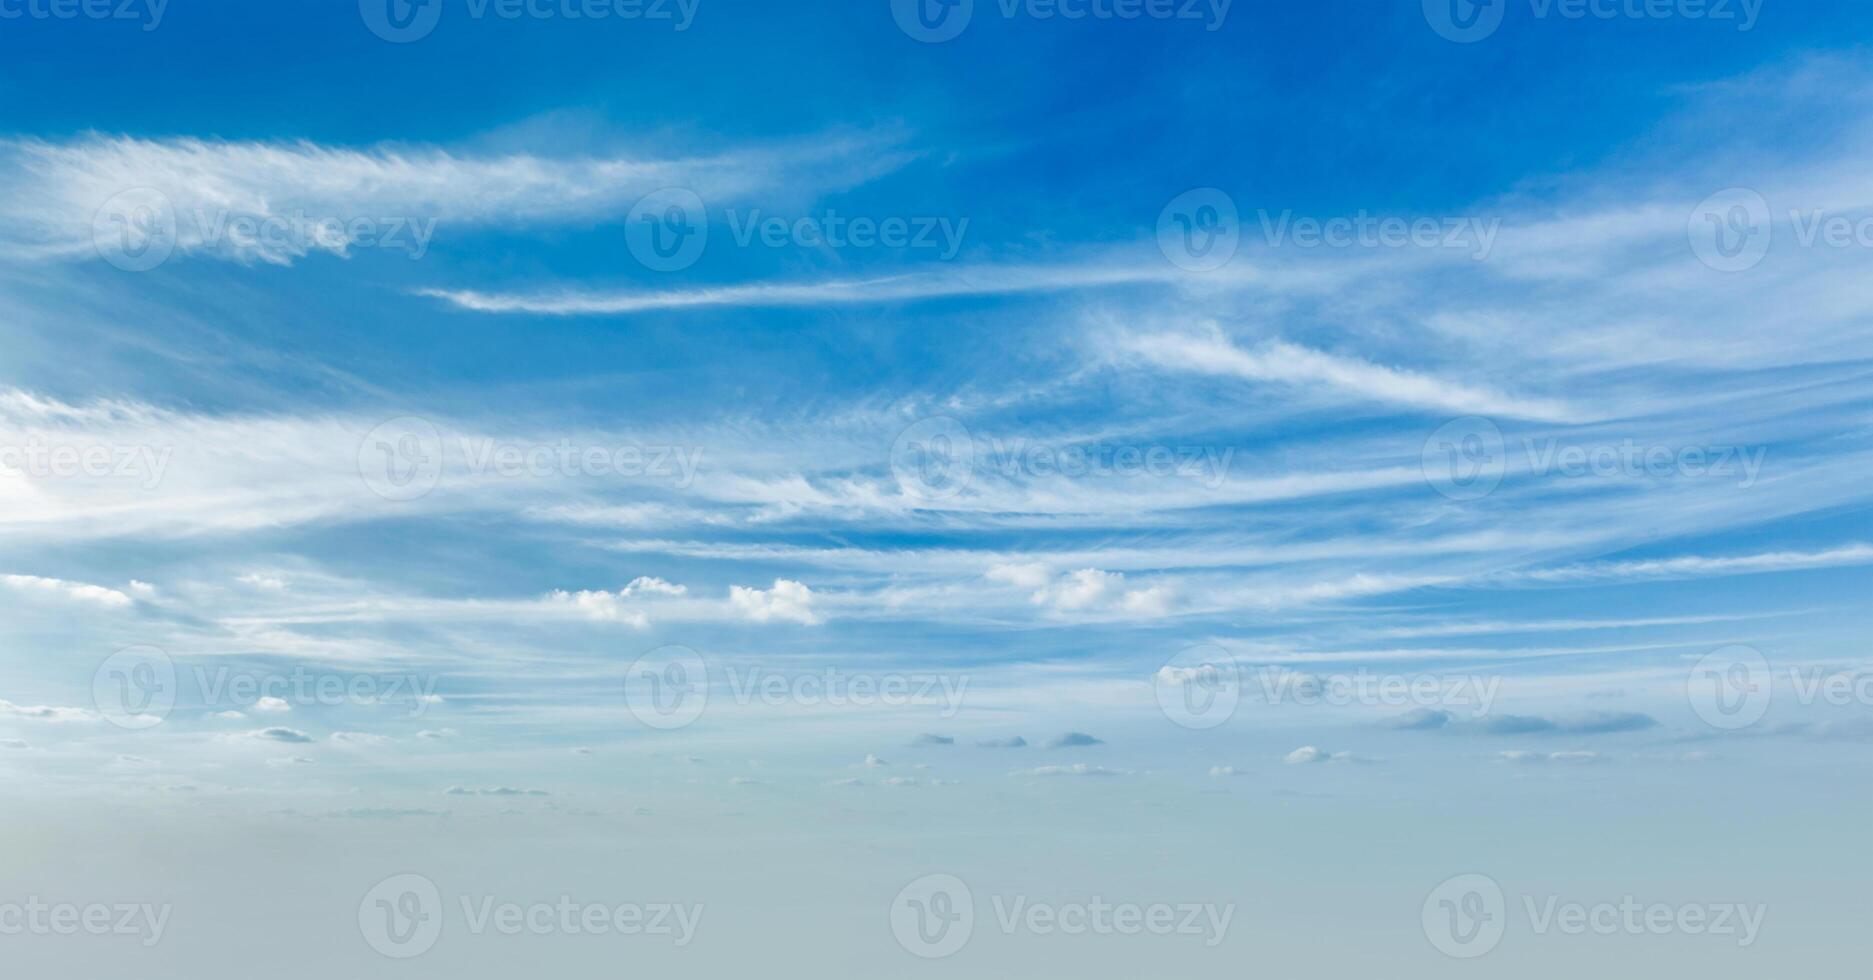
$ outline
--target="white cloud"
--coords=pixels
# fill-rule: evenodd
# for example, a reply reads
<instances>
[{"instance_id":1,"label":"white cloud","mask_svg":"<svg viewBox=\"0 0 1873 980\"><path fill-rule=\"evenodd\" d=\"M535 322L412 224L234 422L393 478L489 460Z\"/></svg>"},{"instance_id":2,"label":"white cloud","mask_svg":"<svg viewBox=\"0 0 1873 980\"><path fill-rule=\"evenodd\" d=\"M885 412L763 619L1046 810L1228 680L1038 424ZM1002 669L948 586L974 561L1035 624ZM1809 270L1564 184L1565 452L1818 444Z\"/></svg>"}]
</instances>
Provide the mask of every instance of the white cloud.
<instances>
[{"instance_id":1,"label":"white cloud","mask_svg":"<svg viewBox=\"0 0 1873 980\"><path fill-rule=\"evenodd\" d=\"M649 626L649 618L643 611L624 605L624 593L584 591L573 593L555 591L546 598L549 603L570 607L585 617L596 621L621 622L639 630Z\"/></svg>"},{"instance_id":2,"label":"white cloud","mask_svg":"<svg viewBox=\"0 0 1873 980\"><path fill-rule=\"evenodd\" d=\"M18 593L48 596L63 600L89 603L112 608L121 608L133 605L134 601L129 595L119 591L96 585L30 575L6 574L0 576L0 585Z\"/></svg>"},{"instance_id":3,"label":"white cloud","mask_svg":"<svg viewBox=\"0 0 1873 980\"><path fill-rule=\"evenodd\" d=\"M285 700L277 697L265 696L258 699L252 706L252 710L257 713L270 714L287 713L292 711L292 706Z\"/></svg>"},{"instance_id":4,"label":"white cloud","mask_svg":"<svg viewBox=\"0 0 1873 980\"><path fill-rule=\"evenodd\" d=\"M799 582L778 578L770 590L738 586L731 586L730 603L743 617L756 622L778 620L808 625L816 625L823 621L813 610L814 595L809 587Z\"/></svg>"},{"instance_id":5,"label":"white cloud","mask_svg":"<svg viewBox=\"0 0 1873 980\"><path fill-rule=\"evenodd\" d=\"M52 722L78 722L95 720L97 716L94 712L73 707L37 706L18 705L5 700L0 700L0 713L15 715L19 717Z\"/></svg>"}]
</instances>

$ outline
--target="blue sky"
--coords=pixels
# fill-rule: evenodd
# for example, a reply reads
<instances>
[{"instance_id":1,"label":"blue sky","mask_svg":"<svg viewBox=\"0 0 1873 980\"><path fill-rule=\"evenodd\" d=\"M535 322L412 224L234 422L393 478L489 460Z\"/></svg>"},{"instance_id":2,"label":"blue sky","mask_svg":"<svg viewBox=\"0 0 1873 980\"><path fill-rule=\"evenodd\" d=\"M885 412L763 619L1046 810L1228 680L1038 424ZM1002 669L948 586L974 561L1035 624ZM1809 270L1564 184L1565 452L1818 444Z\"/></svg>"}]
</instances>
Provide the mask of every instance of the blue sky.
<instances>
[{"instance_id":1,"label":"blue sky","mask_svg":"<svg viewBox=\"0 0 1873 980\"><path fill-rule=\"evenodd\" d=\"M938 42L899 25L911 4L432 2L400 44L372 29L405 6L174 3L0 4L0 761L8 786L0 942L21 963L234 976L289 947L304 973L476 976L633 963L701 972L1130 976L1204 971L1575 974L1617 963L1735 976L1847 965L1873 681L1867 666L1869 301L1873 192L1864 174L1873 79L1849 4L1641 2L1099 5L976 0ZM679 900L707 910L693 940L490 933L468 910L570 896L602 906ZM1231 910L1226 935L1067 935L997 918L1005 899L1060 909L1089 899ZM1631 897L1681 910L1734 903L1768 911L1748 941L1686 929L1570 935L1537 912ZM160 940L8 931L8 910L32 897L170 908ZM960 881L975 901L974 935L953 951L895 930L935 910L925 875ZM385 894L446 923L419 949L369 924ZM1508 929L1460 943L1438 928L1447 886Z\"/></svg>"}]
</instances>

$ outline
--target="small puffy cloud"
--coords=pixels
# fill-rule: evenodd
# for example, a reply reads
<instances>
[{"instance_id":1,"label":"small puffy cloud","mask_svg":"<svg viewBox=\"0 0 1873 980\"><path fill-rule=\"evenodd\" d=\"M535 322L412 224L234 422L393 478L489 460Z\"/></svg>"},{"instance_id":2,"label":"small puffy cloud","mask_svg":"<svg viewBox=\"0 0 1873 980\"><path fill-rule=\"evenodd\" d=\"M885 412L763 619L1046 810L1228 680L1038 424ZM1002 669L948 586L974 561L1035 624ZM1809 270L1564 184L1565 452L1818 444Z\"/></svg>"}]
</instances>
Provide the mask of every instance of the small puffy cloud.
<instances>
[{"instance_id":1,"label":"small puffy cloud","mask_svg":"<svg viewBox=\"0 0 1873 980\"><path fill-rule=\"evenodd\" d=\"M830 781L827 785L841 787L861 787L865 785L864 780L857 778L844 778Z\"/></svg>"},{"instance_id":2,"label":"small puffy cloud","mask_svg":"<svg viewBox=\"0 0 1873 980\"><path fill-rule=\"evenodd\" d=\"M622 594L590 591L568 592L561 590L550 593L547 598L548 603L570 609L593 621L622 623L638 629L646 628L649 624L648 617L643 611L626 606Z\"/></svg>"},{"instance_id":3,"label":"small puffy cloud","mask_svg":"<svg viewBox=\"0 0 1873 980\"><path fill-rule=\"evenodd\" d=\"M996 749L1011 748L1023 748L1029 746L1027 740L1020 736L1011 736L1007 737L981 739L977 743L979 747Z\"/></svg>"},{"instance_id":4,"label":"small puffy cloud","mask_svg":"<svg viewBox=\"0 0 1873 980\"><path fill-rule=\"evenodd\" d=\"M1452 719L1451 713L1427 708L1417 708L1397 717L1386 720L1382 725L1396 730L1419 731L1427 731L1444 729Z\"/></svg>"},{"instance_id":5,"label":"small puffy cloud","mask_svg":"<svg viewBox=\"0 0 1873 980\"><path fill-rule=\"evenodd\" d=\"M85 603L110 608L120 608L132 606L135 602L130 596L120 591L90 584L30 575L6 574L0 576L0 586L16 593L46 597L58 600Z\"/></svg>"},{"instance_id":6,"label":"small puffy cloud","mask_svg":"<svg viewBox=\"0 0 1873 980\"><path fill-rule=\"evenodd\" d=\"M280 698L267 696L261 698L251 706L251 710L257 713L269 714L288 713L293 709L288 702Z\"/></svg>"},{"instance_id":7,"label":"small puffy cloud","mask_svg":"<svg viewBox=\"0 0 1873 980\"><path fill-rule=\"evenodd\" d=\"M625 597L645 595L681 596L687 594L687 587L670 583L660 578L645 576L633 580L619 593Z\"/></svg>"},{"instance_id":8,"label":"small puffy cloud","mask_svg":"<svg viewBox=\"0 0 1873 980\"><path fill-rule=\"evenodd\" d=\"M1110 769L1100 766L1081 763L1066 766L1054 765L1019 771L1013 774L1019 776L1047 777L1066 776L1111 777L1133 775L1129 770Z\"/></svg>"},{"instance_id":9,"label":"small puffy cloud","mask_svg":"<svg viewBox=\"0 0 1873 980\"><path fill-rule=\"evenodd\" d=\"M1229 777L1239 775L1243 775L1232 766L1212 766L1208 773L1210 777L1214 778Z\"/></svg>"},{"instance_id":10,"label":"small puffy cloud","mask_svg":"<svg viewBox=\"0 0 1873 980\"><path fill-rule=\"evenodd\" d=\"M128 586L129 592L139 598L153 598L158 591L152 584L133 579Z\"/></svg>"},{"instance_id":11,"label":"small puffy cloud","mask_svg":"<svg viewBox=\"0 0 1873 980\"><path fill-rule=\"evenodd\" d=\"M888 762L872 754L868 754L860 765L864 768L880 768L889 766Z\"/></svg>"},{"instance_id":12,"label":"small puffy cloud","mask_svg":"<svg viewBox=\"0 0 1873 980\"><path fill-rule=\"evenodd\" d=\"M228 710L224 711L212 713L208 717L226 720L245 720L248 716L244 713L237 710Z\"/></svg>"},{"instance_id":13,"label":"small puffy cloud","mask_svg":"<svg viewBox=\"0 0 1873 980\"><path fill-rule=\"evenodd\" d=\"M284 590L287 584L284 578L273 574L257 573L248 573L238 577L236 581L254 588L270 591L277 591Z\"/></svg>"},{"instance_id":14,"label":"small puffy cloud","mask_svg":"<svg viewBox=\"0 0 1873 980\"><path fill-rule=\"evenodd\" d=\"M435 730L422 730L417 733L418 738L430 740L440 740L454 738L459 734L455 729L449 728L444 728Z\"/></svg>"},{"instance_id":15,"label":"small puffy cloud","mask_svg":"<svg viewBox=\"0 0 1873 980\"><path fill-rule=\"evenodd\" d=\"M314 742L313 737L299 730L283 727L268 727L248 733L250 737L270 741L295 744L304 744Z\"/></svg>"},{"instance_id":16,"label":"small puffy cloud","mask_svg":"<svg viewBox=\"0 0 1873 980\"><path fill-rule=\"evenodd\" d=\"M1169 609L1173 595L1167 586L1159 585L1141 589L1126 589L1124 574L1092 568L1080 569L1055 578L1043 564L1004 564L994 566L985 574L989 580L1029 590L1031 602L1058 612L1123 612L1135 615L1155 617L1165 615Z\"/></svg>"},{"instance_id":17,"label":"small puffy cloud","mask_svg":"<svg viewBox=\"0 0 1873 980\"><path fill-rule=\"evenodd\" d=\"M315 764L315 760L306 757L294 756L268 760L268 765L276 767L288 767Z\"/></svg>"},{"instance_id":18,"label":"small puffy cloud","mask_svg":"<svg viewBox=\"0 0 1873 980\"><path fill-rule=\"evenodd\" d=\"M807 625L818 625L822 620L813 610L814 595L809 587L797 581L777 579L769 590L732 585L730 593L730 605L744 618L757 622L767 622L777 620Z\"/></svg>"},{"instance_id":19,"label":"small puffy cloud","mask_svg":"<svg viewBox=\"0 0 1873 980\"><path fill-rule=\"evenodd\" d=\"M910 742L911 746L926 747L934 747L951 746L955 744L955 739L951 737L925 733L919 735Z\"/></svg>"},{"instance_id":20,"label":"small puffy cloud","mask_svg":"<svg viewBox=\"0 0 1873 980\"><path fill-rule=\"evenodd\" d=\"M902 787L919 785L918 780L912 777L892 777L883 781L883 785L895 787Z\"/></svg>"},{"instance_id":21,"label":"small puffy cloud","mask_svg":"<svg viewBox=\"0 0 1873 980\"><path fill-rule=\"evenodd\" d=\"M736 776L730 778L729 783L732 785L751 786L758 785L766 785L763 781L756 778L744 776Z\"/></svg>"},{"instance_id":22,"label":"small puffy cloud","mask_svg":"<svg viewBox=\"0 0 1873 980\"><path fill-rule=\"evenodd\" d=\"M590 747L578 746L580 747L574 747L570 750L573 754L582 755L591 755L593 751Z\"/></svg>"},{"instance_id":23,"label":"small puffy cloud","mask_svg":"<svg viewBox=\"0 0 1873 980\"><path fill-rule=\"evenodd\" d=\"M459 786L453 786L445 791L446 795L457 796L521 797L546 797L551 795L548 791L536 789L523 789L504 786L485 788L471 788Z\"/></svg>"},{"instance_id":24,"label":"small puffy cloud","mask_svg":"<svg viewBox=\"0 0 1873 980\"><path fill-rule=\"evenodd\" d=\"M29 747L27 742L21 739L13 738L0 739L0 748L16 750L25 749Z\"/></svg>"},{"instance_id":25,"label":"small puffy cloud","mask_svg":"<svg viewBox=\"0 0 1873 980\"><path fill-rule=\"evenodd\" d=\"M1101 739L1085 733L1077 732L1068 732L1048 740L1046 744L1047 748L1053 749L1096 746L1105 744Z\"/></svg>"}]
</instances>

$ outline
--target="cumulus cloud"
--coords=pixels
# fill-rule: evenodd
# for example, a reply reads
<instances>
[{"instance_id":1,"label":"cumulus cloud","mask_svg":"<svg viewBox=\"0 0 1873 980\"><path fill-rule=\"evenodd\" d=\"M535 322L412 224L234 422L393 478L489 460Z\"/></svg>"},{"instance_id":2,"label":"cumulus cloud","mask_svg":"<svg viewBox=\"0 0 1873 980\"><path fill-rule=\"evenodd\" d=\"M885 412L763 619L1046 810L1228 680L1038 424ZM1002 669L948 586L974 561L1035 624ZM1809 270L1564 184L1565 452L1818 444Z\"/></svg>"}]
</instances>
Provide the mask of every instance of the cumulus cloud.
<instances>
[{"instance_id":1,"label":"cumulus cloud","mask_svg":"<svg viewBox=\"0 0 1873 980\"><path fill-rule=\"evenodd\" d=\"M686 586L670 583L660 578L644 576L635 579L620 591L620 595L627 598L640 595L684 596L688 591Z\"/></svg>"},{"instance_id":2,"label":"cumulus cloud","mask_svg":"<svg viewBox=\"0 0 1873 980\"><path fill-rule=\"evenodd\" d=\"M797 581L777 579L769 590L732 585L730 593L730 605L746 619L757 622L777 620L807 625L818 625L822 620L813 610L814 595L809 587Z\"/></svg>"},{"instance_id":3,"label":"cumulus cloud","mask_svg":"<svg viewBox=\"0 0 1873 980\"><path fill-rule=\"evenodd\" d=\"M872 754L868 754L860 765L864 768L880 768L888 766L888 762Z\"/></svg>"},{"instance_id":4,"label":"cumulus cloud","mask_svg":"<svg viewBox=\"0 0 1873 980\"><path fill-rule=\"evenodd\" d=\"M1046 743L1046 747L1052 749L1096 746L1105 744L1101 739L1085 733L1077 732L1068 732L1050 739Z\"/></svg>"},{"instance_id":5,"label":"cumulus cloud","mask_svg":"<svg viewBox=\"0 0 1873 980\"><path fill-rule=\"evenodd\" d=\"M537 789L525 789L503 786L484 788L471 788L459 786L452 786L445 791L446 795L459 796L520 797L542 797L551 796L549 792Z\"/></svg>"},{"instance_id":6,"label":"cumulus cloud","mask_svg":"<svg viewBox=\"0 0 1873 980\"><path fill-rule=\"evenodd\" d=\"M264 740L286 743L299 744L310 743L315 741L313 737L299 730L283 727L268 727L248 733L248 737Z\"/></svg>"},{"instance_id":7,"label":"cumulus cloud","mask_svg":"<svg viewBox=\"0 0 1873 980\"><path fill-rule=\"evenodd\" d=\"M933 734L926 733L919 735L911 741L910 745L927 747L942 746L950 746L955 744L955 738Z\"/></svg>"},{"instance_id":8,"label":"cumulus cloud","mask_svg":"<svg viewBox=\"0 0 1873 980\"><path fill-rule=\"evenodd\" d=\"M1398 730L1421 731L1437 730L1445 728L1452 721L1452 715L1448 712L1426 708L1417 708L1381 723L1386 727Z\"/></svg>"},{"instance_id":9,"label":"cumulus cloud","mask_svg":"<svg viewBox=\"0 0 1873 980\"><path fill-rule=\"evenodd\" d=\"M1359 756L1349 751L1328 752L1317 747L1309 745L1298 748L1284 757L1284 763L1291 765L1309 765L1329 763L1353 763L1370 764L1381 760Z\"/></svg>"},{"instance_id":10,"label":"cumulus cloud","mask_svg":"<svg viewBox=\"0 0 1873 980\"><path fill-rule=\"evenodd\" d=\"M556 590L548 595L547 601L552 604L570 608L586 618L596 621L623 623L637 629L646 628L649 624L648 616L641 610L625 606L625 593L587 591L571 592Z\"/></svg>"},{"instance_id":11,"label":"cumulus cloud","mask_svg":"<svg viewBox=\"0 0 1873 980\"><path fill-rule=\"evenodd\" d=\"M288 713L292 711L292 705L283 699L271 696L265 696L260 698L251 706L251 710L257 713L275 714L280 713Z\"/></svg>"},{"instance_id":12,"label":"cumulus cloud","mask_svg":"<svg viewBox=\"0 0 1873 980\"><path fill-rule=\"evenodd\" d=\"M1118 613L1149 617L1163 616L1169 612L1173 596L1170 586L1160 584L1138 589L1127 588L1125 574L1093 568L1084 568L1055 577L1045 565L1031 563L1027 564L997 564L988 570L986 577L991 581L1031 591L1030 602L1057 612Z\"/></svg>"},{"instance_id":13,"label":"cumulus cloud","mask_svg":"<svg viewBox=\"0 0 1873 980\"><path fill-rule=\"evenodd\" d=\"M1497 758L1500 762L1522 765L1560 764L1565 765L1577 765L1598 764L1609 760L1599 753L1588 751L1567 751L1546 753L1522 750L1498 752Z\"/></svg>"},{"instance_id":14,"label":"cumulus cloud","mask_svg":"<svg viewBox=\"0 0 1873 980\"><path fill-rule=\"evenodd\" d=\"M1027 740L1020 736L1009 736L1007 737L995 737L982 739L977 742L978 747L995 749L1006 748L1023 748L1029 746Z\"/></svg>"}]
</instances>

